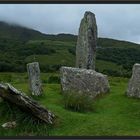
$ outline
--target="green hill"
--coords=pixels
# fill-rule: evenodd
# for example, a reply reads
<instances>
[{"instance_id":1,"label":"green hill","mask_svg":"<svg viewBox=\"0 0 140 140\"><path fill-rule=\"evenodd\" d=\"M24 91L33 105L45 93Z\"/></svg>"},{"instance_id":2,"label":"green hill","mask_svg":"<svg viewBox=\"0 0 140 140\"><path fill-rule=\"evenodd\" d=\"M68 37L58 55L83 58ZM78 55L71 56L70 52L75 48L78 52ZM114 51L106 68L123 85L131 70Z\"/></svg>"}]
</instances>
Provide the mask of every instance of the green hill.
<instances>
[{"instance_id":1,"label":"green hill","mask_svg":"<svg viewBox=\"0 0 140 140\"><path fill-rule=\"evenodd\" d=\"M26 27L22 27L18 25L14 24L6 23L1 21L0 24L0 38L8 39L17 40L23 41L27 41L31 39L41 39L39 38L43 39L43 38L47 36L43 34L38 31L36 31L32 29L30 29Z\"/></svg>"},{"instance_id":2,"label":"green hill","mask_svg":"<svg viewBox=\"0 0 140 140\"><path fill-rule=\"evenodd\" d=\"M35 61L39 61L40 65L41 71L46 72L58 71L61 65L71 66L75 66L75 52L77 36L69 34L61 34L55 35L43 34L38 31L17 25L9 24L4 22L0 22L0 71L3 72L9 71L18 72L25 72L27 63ZM104 73L109 75L118 76L125 76L129 77L131 74L131 70L134 63L140 63L140 45L131 42L123 41L116 40L107 38L99 38L98 41L97 53L96 70Z\"/></svg>"},{"instance_id":3,"label":"green hill","mask_svg":"<svg viewBox=\"0 0 140 140\"><path fill-rule=\"evenodd\" d=\"M50 40L69 41L76 41L76 36L69 34L65 34L51 35L47 35L35 30L25 27L19 26L21 25L7 23L2 21L0 21L0 38L7 39L18 40L22 41L37 40L41 40L39 39L43 40L46 39Z\"/></svg>"}]
</instances>

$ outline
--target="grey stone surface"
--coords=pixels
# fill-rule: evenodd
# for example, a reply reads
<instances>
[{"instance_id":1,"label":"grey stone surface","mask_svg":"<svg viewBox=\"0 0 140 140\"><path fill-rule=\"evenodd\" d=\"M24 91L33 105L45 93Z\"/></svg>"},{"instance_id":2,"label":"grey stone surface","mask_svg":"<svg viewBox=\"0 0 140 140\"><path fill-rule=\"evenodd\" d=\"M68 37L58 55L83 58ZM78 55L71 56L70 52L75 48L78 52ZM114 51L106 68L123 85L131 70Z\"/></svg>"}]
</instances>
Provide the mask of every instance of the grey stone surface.
<instances>
[{"instance_id":1,"label":"grey stone surface","mask_svg":"<svg viewBox=\"0 0 140 140\"><path fill-rule=\"evenodd\" d=\"M42 84L40 78L40 72L39 63L38 62L35 62L27 64L27 70L29 78L29 81L30 89L32 93L32 95L34 95L38 96L42 94Z\"/></svg>"},{"instance_id":2,"label":"grey stone surface","mask_svg":"<svg viewBox=\"0 0 140 140\"><path fill-rule=\"evenodd\" d=\"M95 69L96 50L97 42L97 30L96 19L94 14L90 12L85 12L84 17L81 21L80 25L78 38L77 42L76 51L76 67L80 68L91 69Z\"/></svg>"},{"instance_id":3,"label":"grey stone surface","mask_svg":"<svg viewBox=\"0 0 140 140\"><path fill-rule=\"evenodd\" d=\"M0 83L0 97L1 97L7 102L16 106L23 111L25 111L25 112L30 114L32 116L36 117L36 119L38 119L48 124L53 124L54 122L55 116L51 111L46 108L45 108L36 101L31 98L32 97L27 96L25 92L20 91L11 85L12 84L6 83Z\"/></svg>"},{"instance_id":4,"label":"grey stone surface","mask_svg":"<svg viewBox=\"0 0 140 140\"><path fill-rule=\"evenodd\" d=\"M71 92L75 92L76 94L81 93L87 94L88 95L94 98L95 97L99 94L106 93L108 93L110 88L109 85L107 76L97 72L93 70L82 69L78 68L66 67L61 67L60 71L61 77L61 84L62 92L64 93Z\"/></svg>"},{"instance_id":5,"label":"grey stone surface","mask_svg":"<svg viewBox=\"0 0 140 140\"><path fill-rule=\"evenodd\" d=\"M128 85L127 92L126 91L127 96L132 97L140 98L140 64L136 63L137 64L134 64L132 71L132 76L130 80L129 81Z\"/></svg>"}]
</instances>

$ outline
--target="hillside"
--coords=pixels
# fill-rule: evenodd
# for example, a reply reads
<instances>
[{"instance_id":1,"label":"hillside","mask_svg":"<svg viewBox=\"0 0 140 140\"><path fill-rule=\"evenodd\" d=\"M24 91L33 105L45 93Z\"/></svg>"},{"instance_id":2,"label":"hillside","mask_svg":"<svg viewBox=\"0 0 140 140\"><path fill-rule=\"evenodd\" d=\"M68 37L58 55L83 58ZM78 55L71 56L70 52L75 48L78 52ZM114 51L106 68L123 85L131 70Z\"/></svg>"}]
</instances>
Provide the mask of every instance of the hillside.
<instances>
[{"instance_id":1,"label":"hillside","mask_svg":"<svg viewBox=\"0 0 140 140\"><path fill-rule=\"evenodd\" d=\"M77 36L69 34L62 34L54 35L42 34L41 32L16 25L8 24L0 21L0 71L3 72L9 71L18 72L26 72L26 64L30 62L36 61L40 61L40 67L42 72L48 72L57 71L61 65L71 66L75 66L75 51ZM97 55L96 70L104 73L115 76L122 76L129 77L131 74L132 65L137 62L140 63L140 45L134 43L105 38L99 38L98 41Z\"/></svg>"},{"instance_id":2,"label":"hillside","mask_svg":"<svg viewBox=\"0 0 140 140\"><path fill-rule=\"evenodd\" d=\"M1 21L0 24L0 38L10 39L23 41L27 41L31 39L37 39L44 38L45 36L45 35L39 32L25 27L20 27L22 26L6 23Z\"/></svg>"},{"instance_id":3,"label":"hillside","mask_svg":"<svg viewBox=\"0 0 140 140\"><path fill-rule=\"evenodd\" d=\"M0 38L8 39L17 40L23 41L36 40L41 40L39 39L43 40L46 39L50 40L54 39L52 40L64 40L68 41L73 40L71 41L76 41L76 36L69 34L65 34L51 35L47 35L35 30L27 28L28 27L23 27L19 25L7 23L0 21Z\"/></svg>"}]
</instances>

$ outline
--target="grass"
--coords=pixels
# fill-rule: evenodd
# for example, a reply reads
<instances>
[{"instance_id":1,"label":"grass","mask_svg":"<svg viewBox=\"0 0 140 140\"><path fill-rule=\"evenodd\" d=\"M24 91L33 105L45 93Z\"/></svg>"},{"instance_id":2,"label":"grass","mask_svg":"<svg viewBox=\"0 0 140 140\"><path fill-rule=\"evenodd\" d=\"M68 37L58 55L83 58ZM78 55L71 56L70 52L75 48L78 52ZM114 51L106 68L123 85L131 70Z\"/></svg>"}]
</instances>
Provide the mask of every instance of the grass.
<instances>
[{"instance_id":1,"label":"grass","mask_svg":"<svg viewBox=\"0 0 140 140\"><path fill-rule=\"evenodd\" d=\"M127 89L128 80L127 78L109 77L109 81L110 83L111 89L110 93L100 98L97 98L94 102L94 110L82 113L83 112L77 112L66 109L63 102L63 97L61 93L61 88L60 84L52 83L51 84L47 83L43 83L44 95L41 97L35 99L48 108L57 116L56 121L54 126L50 127L46 125L39 123L32 123L34 122L31 117L27 117L28 115L21 112L22 116L26 115L26 120L22 121L19 120L16 128L12 129L3 129L1 126L2 124L11 120L10 112L7 111L6 102L2 102L0 108L0 117L1 115L0 124L0 136L25 136L29 135L40 136L38 135L47 136L45 135L54 136L136 136L140 136L140 118L139 120L140 112L139 108L140 104L140 99L129 98L125 95L126 87ZM10 73L0 73L0 78L4 75L10 75L15 78L10 82L17 88L22 90L30 95L28 88L28 80L26 76L26 73L22 74ZM46 77L54 74L50 74L44 73L46 74L42 74L42 77ZM2 113L3 108L6 110L4 116ZM18 77L20 77L21 81L17 81ZM53 75L58 75L57 73Z\"/></svg>"},{"instance_id":2,"label":"grass","mask_svg":"<svg viewBox=\"0 0 140 140\"><path fill-rule=\"evenodd\" d=\"M67 93L63 93L64 101L65 108L68 109L73 110L79 112L86 112L94 109L94 103L92 98L85 94L80 94L76 92L65 92Z\"/></svg>"},{"instance_id":3,"label":"grass","mask_svg":"<svg viewBox=\"0 0 140 140\"><path fill-rule=\"evenodd\" d=\"M74 60L75 60L73 55L69 53L67 52L69 51L63 51L62 55L60 52L50 55L32 55L26 58L27 63L28 62L32 62L34 59L35 56L36 60L37 61L42 65L53 65L58 64L56 65L61 64L61 65L64 64L72 65L74 64Z\"/></svg>"},{"instance_id":4,"label":"grass","mask_svg":"<svg viewBox=\"0 0 140 140\"><path fill-rule=\"evenodd\" d=\"M104 71L102 70L109 69L111 68L111 70L117 70L121 69L121 66L120 66L115 63L107 61L102 60L97 60L96 63L97 70L98 69L102 72Z\"/></svg>"},{"instance_id":5,"label":"grass","mask_svg":"<svg viewBox=\"0 0 140 140\"><path fill-rule=\"evenodd\" d=\"M40 64L40 66L45 66L47 67L49 65L62 65L71 66L75 66L75 55L74 55L67 50L76 47L76 42L72 42L70 41L66 42L62 41L58 41L44 40L44 45L45 45L49 48L53 48L57 52L49 55L32 55L28 56L25 58L25 62L28 63L34 61L34 57ZM116 70L121 71L122 67L122 66L112 62L104 60L98 60L97 58L96 65L96 69L97 67L98 71L103 72L103 71L111 68L111 70ZM41 43L43 41L41 40L30 40L27 44L31 46L33 46ZM105 45L107 44L102 43ZM98 54L98 51L97 52Z\"/></svg>"}]
</instances>

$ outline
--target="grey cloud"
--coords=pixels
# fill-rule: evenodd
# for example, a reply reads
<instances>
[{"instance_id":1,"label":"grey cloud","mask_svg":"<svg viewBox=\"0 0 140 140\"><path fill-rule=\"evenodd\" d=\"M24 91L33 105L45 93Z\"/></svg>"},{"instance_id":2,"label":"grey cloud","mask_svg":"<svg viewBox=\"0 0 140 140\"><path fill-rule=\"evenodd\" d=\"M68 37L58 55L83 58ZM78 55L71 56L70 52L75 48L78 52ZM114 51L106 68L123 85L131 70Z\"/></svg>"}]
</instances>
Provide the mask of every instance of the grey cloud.
<instances>
[{"instance_id":1,"label":"grey cloud","mask_svg":"<svg viewBox=\"0 0 140 140\"><path fill-rule=\"evenodd\" d=\"M29 27L40 31L44 33L52 34L65 33L78 34L78 30L81 19L82 18L85 11L91 11L95 13L97 21L98 27L98 35L101 37L113 38L115 39L126 40L135 42L140 43L140 29L139 31L140 23L140 17L139 19L140 11L140 5L132 4L134 5L128 4L121 4L123 5L118 4L112 5L114 4L69 4L71 5L65 4L54 4L56 5L50 4L0 4L0 20L9 21L7 22L15 23Z\"/></svg>"}]
</instances>

